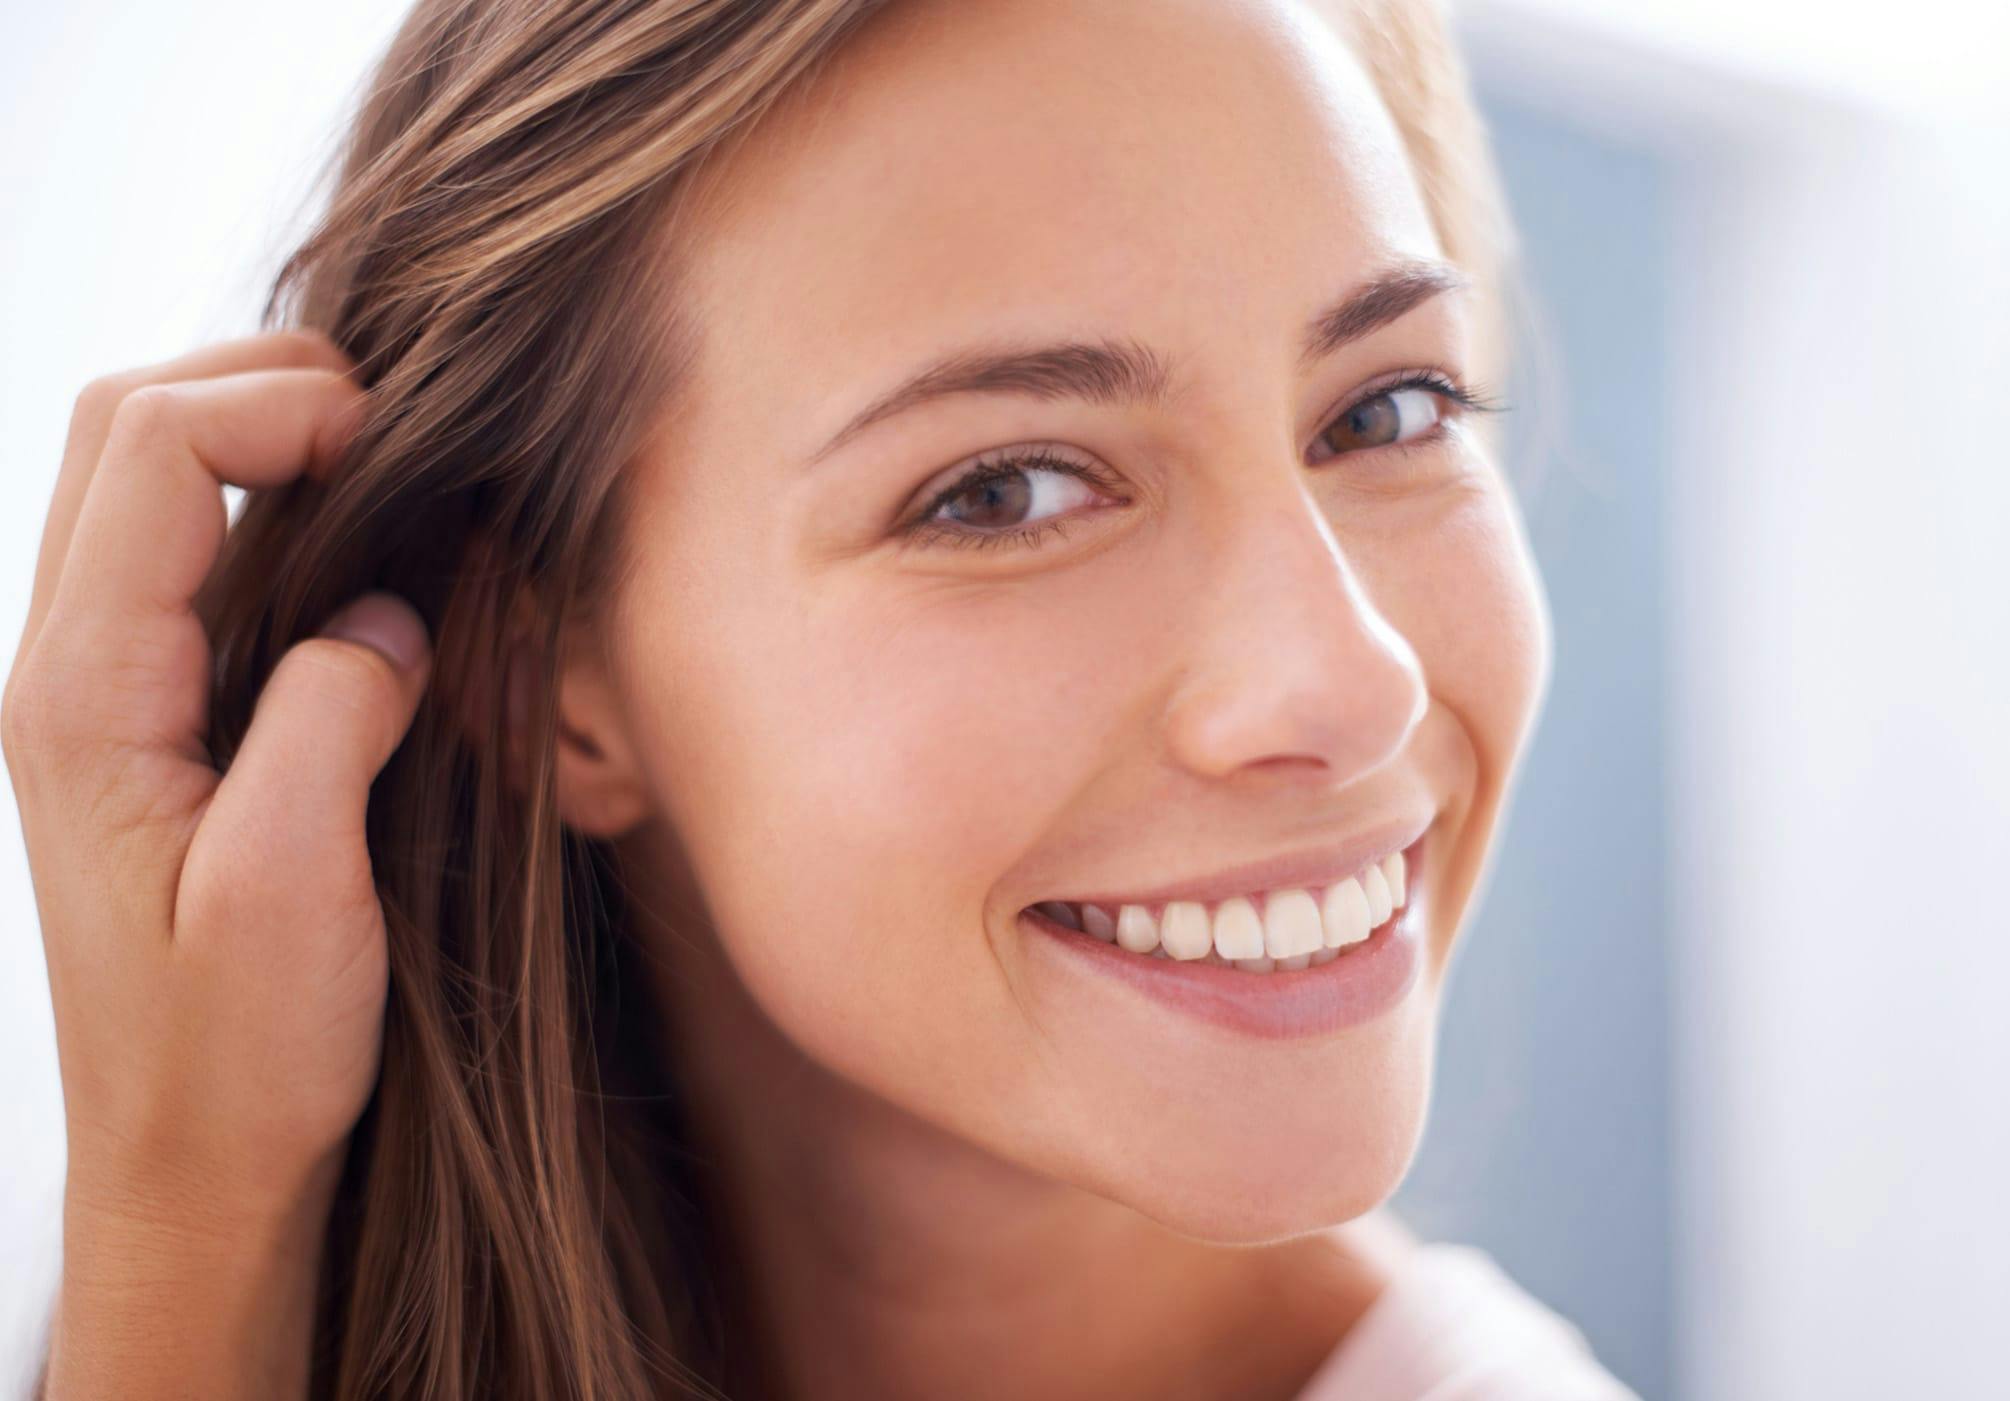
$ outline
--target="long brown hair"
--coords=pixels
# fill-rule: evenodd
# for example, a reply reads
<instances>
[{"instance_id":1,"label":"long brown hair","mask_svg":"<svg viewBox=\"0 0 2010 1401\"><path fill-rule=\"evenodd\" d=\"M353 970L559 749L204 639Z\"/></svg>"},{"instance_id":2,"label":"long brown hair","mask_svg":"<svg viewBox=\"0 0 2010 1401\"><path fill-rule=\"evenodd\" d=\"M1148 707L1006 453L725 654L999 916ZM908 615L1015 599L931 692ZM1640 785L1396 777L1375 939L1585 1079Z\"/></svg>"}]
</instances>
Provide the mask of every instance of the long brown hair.
<instances>
[{"instance_id":1,"label":"long brown hair","mask_svg":"<svg viewBox=\"0 0 2010 1401\"><path fill-rule=\"evenodd\" d=\"M704 163L813 72L884 0L419 0L375 71L338 160L325 214L275 280L263 323L321 329L353 356L372 395L367 421L331 480L248 494L198 605L217 648L211 746L227 765L277 658L358 591L385 586L411 599L432 626L435 676L411 730L373 787L367 833L390 935L391 983L380 1083L356 1134L328 1232L312 1376L317 1397L596 1398L769 1394L745 1287L684 1119L656 1011L636 990L612 850L561 825L552 787L560 649L572 620L596 614L621 582L624 471L677 388L696 330L680 321L672 214ZM1424 0L1362 0L1333 8L1395 114L1449 253L1486 278L1504 248L1485 151L1437 11ZM505 682L513 650L528 659L529 696L513 721Z\"/></svg>"}]
</instances>

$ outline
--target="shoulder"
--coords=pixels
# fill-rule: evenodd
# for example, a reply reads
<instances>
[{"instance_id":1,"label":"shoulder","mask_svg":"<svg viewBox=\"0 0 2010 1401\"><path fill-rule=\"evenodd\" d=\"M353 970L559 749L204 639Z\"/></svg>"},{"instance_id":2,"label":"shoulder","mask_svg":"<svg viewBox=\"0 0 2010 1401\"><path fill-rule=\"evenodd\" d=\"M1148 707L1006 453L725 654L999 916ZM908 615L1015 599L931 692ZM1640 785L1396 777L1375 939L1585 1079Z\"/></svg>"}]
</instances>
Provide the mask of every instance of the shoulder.
<instances>
[{"instance_id":1,"label":"shoulder","mask_svg":"<svg viewBox=\"0 0 2010 1401\"><path fill-rule=\"evenodd\" d=\"M1349 1223L1343 1246L1372 1262L1382 1281L1378 1294L1349 1324L1337 1345L1297 1401L1596 1401L1638 1401L1638 1397L1598 1364L1580 1330L1518 1285L1484 1250L1464 1244L1422 1242L1386 1213L1372 1213L1384 1219Z\"/></svg>"}]
</instances>

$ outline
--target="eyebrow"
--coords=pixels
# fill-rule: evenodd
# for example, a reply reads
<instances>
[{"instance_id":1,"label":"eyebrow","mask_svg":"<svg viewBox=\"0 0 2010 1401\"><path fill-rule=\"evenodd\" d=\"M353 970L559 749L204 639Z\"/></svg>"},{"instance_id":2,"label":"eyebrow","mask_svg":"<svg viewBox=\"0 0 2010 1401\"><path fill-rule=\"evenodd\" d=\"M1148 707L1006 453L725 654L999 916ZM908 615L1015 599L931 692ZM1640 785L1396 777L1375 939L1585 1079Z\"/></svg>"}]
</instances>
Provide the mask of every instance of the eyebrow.
<instances>
[{"instance_id":1,"label":"eyebrow","mask_svg":"<svg viewBox=\"0 0 2010 1401\"><path fill-rule=\"evenodd\" d=\"M874 424L929 401L964 393L1020 394L1048 400L1075 398L1096 404L1161 406L1173 397L1173 363L1148 346L1132 340L1107 339L1099 342L1072 341L1030 348L972 348L941 358L870 402L812 455L807 464L813 466ZM1309 320L1302 336L1299 362L1302 367L1372 333L1437 295L1470 287L1470 279L1457 266L1438 260L1407 260L1388 267Z\"/></svg>"}]
</instances>

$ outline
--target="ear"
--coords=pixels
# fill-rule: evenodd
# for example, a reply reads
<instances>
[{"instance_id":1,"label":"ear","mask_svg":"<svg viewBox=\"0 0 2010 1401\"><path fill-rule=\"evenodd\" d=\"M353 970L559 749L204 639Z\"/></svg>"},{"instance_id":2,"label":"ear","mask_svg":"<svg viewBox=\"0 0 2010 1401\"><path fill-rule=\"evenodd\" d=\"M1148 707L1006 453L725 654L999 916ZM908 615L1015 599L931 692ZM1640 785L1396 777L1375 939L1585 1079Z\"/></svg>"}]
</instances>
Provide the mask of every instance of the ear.
<instances>
[{"instance_id":1,"label":"ear","mask_svg":"<svg viewBox=\"0 0 2010 1401\"><path fill-rule=\"evenodd\" d=\"M649 818L654 802L630 736L628 718L598 645L569 646L560 679L556 762L556 800L561 821L585 835L603 838L619 837Z\"/></svg>"},{"instance_id":2,"label":"ear","mask_svg":"<svg viewBox=\"0 0 2010 1401\"><path fill-rule=\"evenodd\" d=\"M655 803L630 738L627 715L597 639L583 631L563 638L561 670L555 680L558 715L553 768L559 819L582 835L601 838L619 837L651 816ZM537 654L528 640L527 610L513 633L506 666L508 745L513 773L522 774Z\"/></svg>"}]
</instances>

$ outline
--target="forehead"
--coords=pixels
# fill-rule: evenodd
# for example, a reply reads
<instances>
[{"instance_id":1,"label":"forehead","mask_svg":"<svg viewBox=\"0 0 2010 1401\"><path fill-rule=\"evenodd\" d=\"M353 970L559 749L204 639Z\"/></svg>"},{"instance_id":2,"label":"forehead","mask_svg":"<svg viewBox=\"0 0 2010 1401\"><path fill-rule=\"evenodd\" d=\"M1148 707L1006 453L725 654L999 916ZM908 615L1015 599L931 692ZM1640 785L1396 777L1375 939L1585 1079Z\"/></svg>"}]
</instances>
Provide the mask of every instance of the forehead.
<instances>
[{"instance_id":1,"label":"forehead","mask_svg":"<svg viewBox=\"0 0 2010 1401\"><path fill-rule=\"evenodd\" d=\"M922 0L878 13L821 72L725 152L682 217L678 248L705 345L698 377L737 385L787 374L792 401L814 426L832 424L868 392L925 358L969 339L1123 334L1180 351L1248 338L1290 361L1306 314L1379 264L1440 251L1400 141L1372 83L1331 26L1303 0Z\"/></svg>"}]
</instances>

